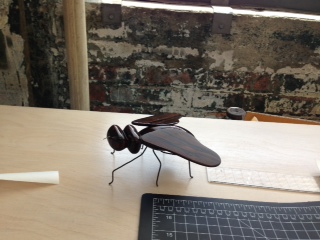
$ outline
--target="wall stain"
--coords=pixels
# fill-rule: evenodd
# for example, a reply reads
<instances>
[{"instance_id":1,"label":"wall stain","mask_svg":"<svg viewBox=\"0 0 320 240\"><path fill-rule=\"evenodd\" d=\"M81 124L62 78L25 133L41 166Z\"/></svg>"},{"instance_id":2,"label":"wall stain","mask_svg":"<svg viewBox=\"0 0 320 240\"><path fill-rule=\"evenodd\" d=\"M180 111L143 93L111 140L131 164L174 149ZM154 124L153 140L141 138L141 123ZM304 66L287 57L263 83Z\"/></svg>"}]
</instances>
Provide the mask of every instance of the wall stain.
<instances>
[{"instance_id":1,"label":"wall stain","mask_svg":"<svg viewBox=\"0 0 320 240\"><path fill-rule=\"evenodd\" d=\"M9 5L8 23L10 27L10 32L13 33L20 35L20 16L18 4L18 0L12 0L10 6Z\"/></svg>"},{"instance_id":2,"label":"wall stain","mask_svg":"<svg viewBox=\"0 0 320 240\"><path fill-rule=\"evenodd\" d=\"M7 46L5 39L6 39L3 33L0 28L0 69L7 69L8 67L8 63L6 51L6 44Z\"/></svg>"},{"instance_id":3,"label":"wall stain","mask_svg":"<svg viewBox=\"0 0 320 240\"><path fill-rule=\"evenodd\" d=\"M305 46L314 51L315 50L320 47L320 35L318 35L314 34L309 31L303 31L298 33L296 32L292 32L292 31L288 33L284 32L275 32L273 33L273 37L280 40L285 41L297 43L303 46Z\"/></svg>"},{"instance_id":4,"label":"wall stain","mask_svg":"<svg viewBox=\"0 0 320 240\"><path fill-rule=\"evenodd\" d=\"M285 75L284 78L284 85L285 91L291 92L297 90L297 89L300 90L304 85L304 81L300 79L295 78L293 75Z\"/></svg>"}]
</instances>

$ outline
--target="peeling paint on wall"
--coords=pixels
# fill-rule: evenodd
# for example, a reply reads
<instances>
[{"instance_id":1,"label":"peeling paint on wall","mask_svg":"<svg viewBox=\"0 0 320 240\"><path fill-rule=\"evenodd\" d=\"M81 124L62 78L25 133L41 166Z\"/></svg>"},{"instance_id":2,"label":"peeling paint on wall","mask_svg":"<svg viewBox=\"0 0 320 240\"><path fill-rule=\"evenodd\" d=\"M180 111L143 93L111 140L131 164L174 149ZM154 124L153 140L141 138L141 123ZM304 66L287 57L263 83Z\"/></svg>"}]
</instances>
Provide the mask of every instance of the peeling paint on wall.
<instances>
[{"instance_id":1,"label":"peeling paint on wall","mask_svg":"<svg viewBox=\"0 0 320 240\"><path fill-rule=\"evenodd\" d=\"M216 51L205 53L208 57L213 59L216 61L210 65L210 69L216 69L222 67L222 68L224 71L228 71L233 70L233 60L234 62L233 55L234 51L232 50L228 50L230 51L225 51L221 53L218 51Z\"/></svg>"},{"instance_id":2,"label":"peeling paint on wall","mask_svg":"<svg viewBox=\"0 0 320 240\"><path fill-rule=\"evenodd\" d=\"M141 2L138 7L122 5L122 22L120 26L107 26L101 22L100 4L86 3L91 110L144 113L175 112L190 116L203 117L225 117L225 110L231 106L239 106L247 110L319 120L320 114L320 29L318 20L278 17L259 16L258 12L254 14L235 14L233 18L231 34L218 35L212 33L212 11L177 11L154 8L144 8ZM39 1L25 0L31 52L31 78L29 82L38 106L66 108L70 107L63 27L62 0L54 1L45 0ZM4 53L0 59L0 89L7 87L6 93L20 101L7 97L7 102L28 104L28 99L23 51L23 40L19 31L19 21L15 20L17 0L5 0L0 3L0 47L5 44L5 51L1 48L0 53ZM8 16L9 5L15 13ZM21 92L14 96L12 90ZM20 82L16 81L18 74Z\"/></svg>"},{"instance_id":3,"label":"peeling paint on wall","mask_svg":"<svg viewBox=\"0 0 320 240\"><path fill-rule=\"evenodd\" d=\"M14 33L11 33L9 24L8 23L9 5L12 1L2 1L0 4L0 15L3 17L0 17L0 104L11 105L24 106L28 106L28 89L27 78L25 72L24 62L23 47L23 41L22 37Z\"/></svg>"},{"instance_id":4,"label":"peeling paint on wall","mask_svg":"<svg viewBox=\"0 0 320 240\"><path fill-rule=\"evenodd\" d=\"M92 29L88 31L88 35L92 36L96 35L97 38L104 38L108 39L117 38L126 38L128 37L128 33L130 33L133 31L122 23L120 28L116 29Z\"/></svg>"},{"instance_id":5,"label":"peeling paint on wall","mask_svg":"<svg viewBox=\"0 0 320 240\"><path fill-rule=\"evenodd\" d=\"M299 68L293 68L289 66L288 66L284 68L278 69L276 73L279 74L285 74L292 75L296 78L302 79L303 80L307 82L311 80L318 80L318 79L320 75L320 69L318 68L317 68L311 64L306 64Z\"/></svg>"}]
</instances>

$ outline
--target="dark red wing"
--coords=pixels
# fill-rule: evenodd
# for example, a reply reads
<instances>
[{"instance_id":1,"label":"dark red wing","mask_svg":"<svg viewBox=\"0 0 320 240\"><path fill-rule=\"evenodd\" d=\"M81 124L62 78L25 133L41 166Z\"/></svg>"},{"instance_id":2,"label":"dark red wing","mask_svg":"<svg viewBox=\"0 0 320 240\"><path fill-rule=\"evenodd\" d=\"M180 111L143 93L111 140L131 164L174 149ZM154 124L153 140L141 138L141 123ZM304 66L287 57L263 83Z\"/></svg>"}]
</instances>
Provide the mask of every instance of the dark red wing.
<instances>
[{"instance_id":1,"label":"dark red wing","mask_svg":"<svg viewBox=\"0 0 320 240\"><path fill-rule=\"evenodd\" d=\"M161 126L159 127L151 127L143 129L140 133L140 139L143 144L148 147L158 150L164 150L172 153L186 159L198 164L209 167L214 167L218 166L221 162L220 156L215 152L201 144L196 138L189 133L182 129L175 126Z\"/></svg>"},{"instance_id":2,"label":"dark red wing","mask_svg":"<svg viewBox=\"0 0 320 240\"><path fill-rule=\"evenodd\" d=\"M133 126L134 125L145 126L156 126L173 125L179 123L179 120L182 116L180 114L172 113L164 113L166 114L161 114L148 117L132 121Z\"/></svg>"}]
</instances>

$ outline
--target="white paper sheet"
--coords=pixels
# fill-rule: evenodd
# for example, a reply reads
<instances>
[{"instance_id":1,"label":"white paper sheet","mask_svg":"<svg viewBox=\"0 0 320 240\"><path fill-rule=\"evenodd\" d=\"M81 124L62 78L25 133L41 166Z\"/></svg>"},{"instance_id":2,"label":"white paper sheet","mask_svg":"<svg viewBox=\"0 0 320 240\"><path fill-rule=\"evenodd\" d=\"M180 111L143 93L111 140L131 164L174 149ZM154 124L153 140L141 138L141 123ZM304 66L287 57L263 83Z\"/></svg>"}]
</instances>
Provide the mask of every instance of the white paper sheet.
<instances>
[{"instance_id":1,"label":"white paper sheet","mask_svg":"<svg viewBox=\"0 0 320 240\"><path fill-rule=\"evenodd\" d=\"M310 176L294 175L282 173L278 173L258 171L248 169L244 169L228 168L216 167L218 168L207 168L208 181L211 182L229 184L246 186L251 187L257 187L274 189L292 191L309 192L320 193L320 176Z\"/></svg>"}]
</instances>

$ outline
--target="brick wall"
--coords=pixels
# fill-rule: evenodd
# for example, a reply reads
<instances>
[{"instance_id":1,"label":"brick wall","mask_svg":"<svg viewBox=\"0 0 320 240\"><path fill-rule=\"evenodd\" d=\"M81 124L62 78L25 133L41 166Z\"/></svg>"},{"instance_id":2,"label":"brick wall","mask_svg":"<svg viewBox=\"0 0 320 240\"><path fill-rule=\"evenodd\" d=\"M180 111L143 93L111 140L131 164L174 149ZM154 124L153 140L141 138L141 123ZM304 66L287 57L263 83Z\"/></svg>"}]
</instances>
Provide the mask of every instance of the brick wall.
<instances>
[{"instance_id":1,"label":"brick wall","mask_svg":"<svg viewBox=\"0 0 320 240\"><path fill-rule=\"evenodd\" d=\"M212 14L196 12L175 12L166 10L138 8L123 8L123 25L115 29L106 27L98 20L99 7L91 6L88 11L91 104L93 109L103 111L116 111L150 113L161 111L177 112L191 116L208 117L223 117L226 109L231 106L239 106L248 110L281 115L288 115L315 119L319 119L320 55L320 39L319 16L317 21L274 17L262 17L237 14L233 16L232 30L230 34L221 35L212 33Z\"/></svg>"},{"instance_id":2,"label":"brick wall","mask_svg":"<svg viewBox=\"0 0 320 240\"><path fill-rule=\"evenodd\" d=\"M98 111L109 111L142 113L175 112L190 116L205 117L224 117L225 110L231 106L240 106L247 110L320 120L320 30L319 25L320 17L316 16L314 20L303 17L296 18L263 16L256 14L241 14L237 12L233 15L231 34L220 35L212 33L212 14L209 10L188 12L127 6L122 6L122 24L118 26L107 26L101 23L100 4L87 3L87 22L91 109ZM45 0L32 4L27 13L29 28L29 37L32 41L35 59L31 59L33 83L32 88L39 106L46 100L51 107L68 108L69 102L61 1L52 2Z\"/></svg>"}]
</instances>

